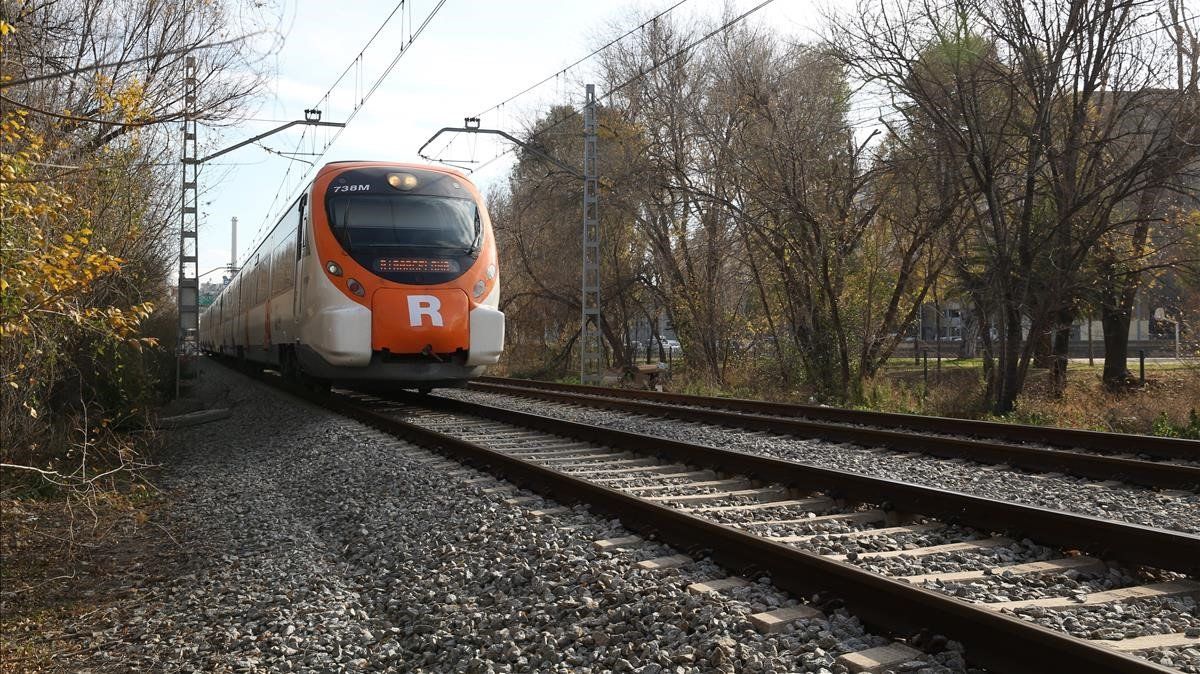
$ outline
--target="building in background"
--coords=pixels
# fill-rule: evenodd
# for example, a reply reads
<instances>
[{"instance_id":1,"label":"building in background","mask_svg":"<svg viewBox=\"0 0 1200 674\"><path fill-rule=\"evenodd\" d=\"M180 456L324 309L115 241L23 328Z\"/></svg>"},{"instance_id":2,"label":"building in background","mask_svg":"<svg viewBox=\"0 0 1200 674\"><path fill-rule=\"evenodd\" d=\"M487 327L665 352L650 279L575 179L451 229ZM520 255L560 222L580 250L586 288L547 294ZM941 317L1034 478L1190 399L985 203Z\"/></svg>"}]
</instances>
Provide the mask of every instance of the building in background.
<instances>
[{"instance_id":1,"label":"building in background","mask_svg":"<svg viewBox=\"0 0 1200 674\"><path fill-rule=\"evenodd\" d=\"M223 289L228 285L231 277L224 276L220 282L204 282L199 285L199 294L198 303L201 308L210 306Z\"/></svg>"}]
</instances>

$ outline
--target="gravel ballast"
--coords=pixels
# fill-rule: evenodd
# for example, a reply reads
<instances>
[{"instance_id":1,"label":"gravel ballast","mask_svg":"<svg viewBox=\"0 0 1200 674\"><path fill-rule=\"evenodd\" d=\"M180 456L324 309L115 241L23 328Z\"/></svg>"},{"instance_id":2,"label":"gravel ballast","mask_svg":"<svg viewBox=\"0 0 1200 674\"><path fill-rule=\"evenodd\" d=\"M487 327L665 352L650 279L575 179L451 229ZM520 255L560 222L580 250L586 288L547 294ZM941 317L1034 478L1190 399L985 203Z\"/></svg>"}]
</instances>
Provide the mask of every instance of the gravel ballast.
<instances>
[{"instance_id":1,"label":"gravel ballast","mask_svg":"<svg viewBox=\"0 0 1200 674\"><path fill-rule=\"evenodd\" d=\"M902 555L879 560L869 554L878 551L903 551L947 543L987 537L987 533L955 526L922 529L920 523L910 531L893 529L877 536L845 538L835 532L870 531L876 527L854 523L829 521L818 527L827 530L807 540L790 543L819 554L844 554L847 561L890 576L911 576L938 572L985 571L985 576L970 582L925 581L925 587L969 601L984 602L1021 601L1052 597L1068 597L1081 600L1091 593L1180 578L1179 574L1143 570L1133 572L1114 566L1019 576L1003 569L1007 566L1051 559L1074 553L1036 544L1029 540L997 539L994 547L931 555ZM1194 624L1196 618L1195 603L1166 601L1157 603L1153 613L1144 620L1132 620L1123 630L1097 628L1098 619L1089 620L1090 631L1081 631L1072 617L1075 607L1041 612L1048 622L1022 612L1021 616L1084 638L1105 639L1133 638L1179 631L1200 632ZM708 511L702 516L736 526L750 527L761 534L786 535L809 528L804 519L815 514L803 506L790 505L743 511ZM652 477L691 469L673 464L639 475L616 488L644 489L652 484L673 485L655 493L670 504L669 494L708 492L711 488L697 486L683 487L679 479ZM1152 662L1174 666L1186 672L1200 671L1196 648L1187 647L1143 651ZM419 413L410 420L445 433L475 425L479 420L464 414L439 415L436 421L424 421ZM595 468L595 459L555 463L558 469L573 472L585 465ZM488 432L521 433L520 427L487 422ZM534 442L546 446L565 442L547 434L531 434ZM705 505L724 505L744 500L741 496L707 501ZM1137 605L1124 615L1118 604L1109 604L1113 615L1137 616ZM571 451L586 455L602 448L583 446ZM503 443L492 444L484 434L476 434L484 444L496 447ZM715 477L702 470L696 479L702 481ZM774 523L769 520L799 518L795 521ZM817 511L826 507L816 498ZM997 569L994 576L986 576L990 569Z\"/></svg>"},{"instance_id":2,"label":"gravel ballast","mask_svg":"<svg viewBox=\"0 0 1200 674\"><path fill-rule=\"evenodd\" d=\"M762 579L733 593L699 595L686 590L689 583L727 575L707 561L677 569L638 571L633 561L676 552L655 543L638 550L596 551L593 540L630 535L625 528L580 509L535 519L526 510L556 505L538 500L515 507L504 502L511 494L483 492L491 485L473 470L450 476L445 468L426 466L432 455L341 417L297 401L214 364L202 362L201 394L211 405L229 408L231 417L170 432L162 486L175 498L165 516L186 552L186 562L171 575L138 588L141 599L107 618L108 623L76 637L97 667L181 671L453 671L818 672L840 674L839 654L887 642L870 634L846 610L828 606L828 619L803 620L784 633L764 636L751 628L747 616L762 609L796 603ZM942 651L912 665L911 671L965 671L961 649L951 641Z\"/></svg>"},{"instance_id":3,"label":"gravel ballast","mask_svg":"<svg viewBox=\"0 0 1200 674\"><path fill-rule=\"evenodd\" d=\"M516 396L466 390L441 390L437 394L467 401L618 429L818 465L873 476L894 479L1001 499L1180 531L1200 533L1200 495L1194 492L1162 492L1127 484L1104 486L1090 480L1057 474L1041 474L990 465L985 471L981 464L905 454L844 443L780 436L771 436L730 428L581 407Z\"/></svg>"}]
</instances>

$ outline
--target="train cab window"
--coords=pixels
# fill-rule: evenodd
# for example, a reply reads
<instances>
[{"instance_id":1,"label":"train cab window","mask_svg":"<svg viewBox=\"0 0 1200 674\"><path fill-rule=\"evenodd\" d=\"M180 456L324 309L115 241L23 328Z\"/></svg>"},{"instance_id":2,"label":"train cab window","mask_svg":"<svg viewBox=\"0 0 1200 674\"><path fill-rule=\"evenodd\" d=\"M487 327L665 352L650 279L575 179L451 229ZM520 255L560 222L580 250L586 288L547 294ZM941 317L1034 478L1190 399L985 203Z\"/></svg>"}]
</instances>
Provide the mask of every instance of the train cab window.
<instances>
[{"instance_id":1,"label":"train cab window","mask_svg":"<svg viewBox=\"0 0 1200 674\"><path fill-rule=\"evenodd\" d=\"M356 248L401 246L411 248L469 251L476 247L479 228L479 216L474 201L469 199L421 195L390 195L386 196L348 196L331 199L331 225L341 244L350 253Z\"/></svg>"},{"instance_id":2,"label":"train cab window","mask_svg":"<svg viewBox=\"0 0 1200 674\"><path fill-rule=\"evenodd\" d=\"M334 180L326 191L324 209L330 228L341 248L364 268L383 278L400 283L433 284L453 280L470 268L479 255L483 242L482 213L475 199L455 176L439 172L414 170L397 173L392 170L370 168L346 171Z\"/></svg>"}]
</instances>

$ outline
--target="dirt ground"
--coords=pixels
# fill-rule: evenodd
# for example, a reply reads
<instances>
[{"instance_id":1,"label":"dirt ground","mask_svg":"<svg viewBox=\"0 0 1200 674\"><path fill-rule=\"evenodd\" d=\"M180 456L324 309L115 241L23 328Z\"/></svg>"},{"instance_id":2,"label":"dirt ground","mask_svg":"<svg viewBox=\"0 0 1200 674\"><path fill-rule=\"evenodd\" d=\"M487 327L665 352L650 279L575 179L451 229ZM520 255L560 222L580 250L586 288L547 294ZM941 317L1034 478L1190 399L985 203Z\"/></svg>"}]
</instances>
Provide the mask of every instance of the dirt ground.
<instances>
[{"instance_id":1,"label":"dirt ground","mask_svg":"<svg viewBox=\"0 0 1200 674\"><path fill-rule=\"evenodd\" d=\"M160 510L167 496L143 485L98 495L89 502L59 498L5 498L0 501L0 634L0 673L97 671L87 655L103 645L106 634L94 626L115 621L99 619L114 612L130 611L145 593L144 588L172 571L183 551L174 541L171 523Z\"/></svg>"}]
</instances>

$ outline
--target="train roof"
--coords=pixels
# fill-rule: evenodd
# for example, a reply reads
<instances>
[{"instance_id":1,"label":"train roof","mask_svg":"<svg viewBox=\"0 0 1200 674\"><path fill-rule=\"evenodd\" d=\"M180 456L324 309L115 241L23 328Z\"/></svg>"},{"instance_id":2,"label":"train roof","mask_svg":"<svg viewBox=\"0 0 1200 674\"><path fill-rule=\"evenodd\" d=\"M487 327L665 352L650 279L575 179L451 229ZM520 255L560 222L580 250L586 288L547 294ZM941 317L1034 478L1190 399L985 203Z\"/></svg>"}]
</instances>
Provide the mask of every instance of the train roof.
<instances>
[{"instance_id":1,"label":"train roof","mask_svg":"<svg viewBox=\"0 0 1200 674\"><path fill-rule=\"evenodd\" d=\"M440 172L458 176L464 179L468 177L461 171L455 168L442 165L425 164L379 160L339 160L328 162L324 165L321 170L332 167L349 164L353 165L372 166L387 166L405 169L427 170Z\"/></svg>"}]
</instances>

